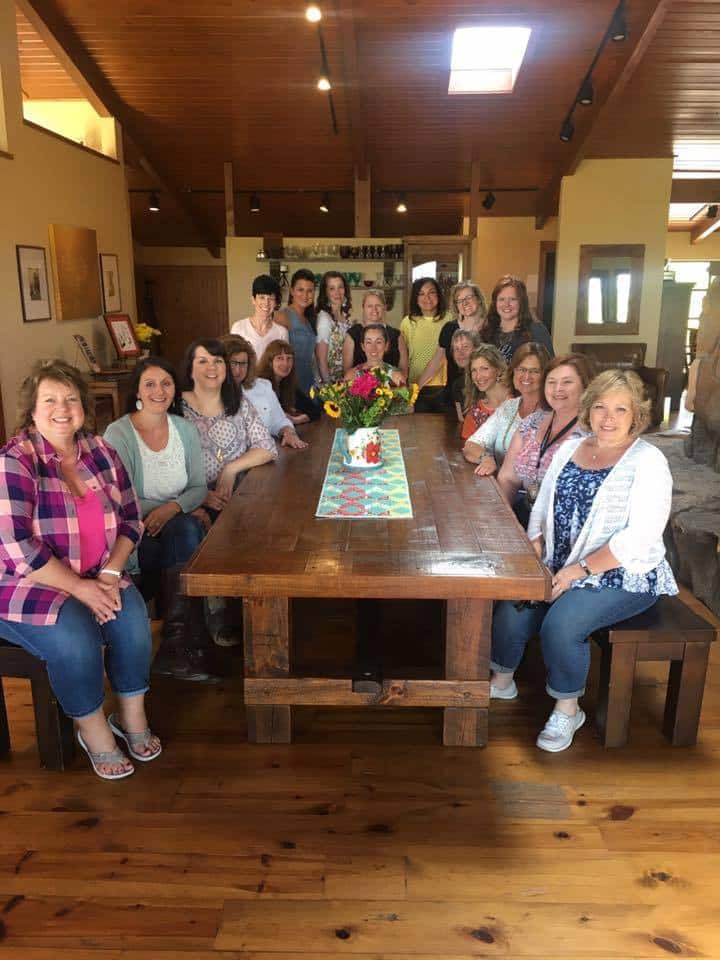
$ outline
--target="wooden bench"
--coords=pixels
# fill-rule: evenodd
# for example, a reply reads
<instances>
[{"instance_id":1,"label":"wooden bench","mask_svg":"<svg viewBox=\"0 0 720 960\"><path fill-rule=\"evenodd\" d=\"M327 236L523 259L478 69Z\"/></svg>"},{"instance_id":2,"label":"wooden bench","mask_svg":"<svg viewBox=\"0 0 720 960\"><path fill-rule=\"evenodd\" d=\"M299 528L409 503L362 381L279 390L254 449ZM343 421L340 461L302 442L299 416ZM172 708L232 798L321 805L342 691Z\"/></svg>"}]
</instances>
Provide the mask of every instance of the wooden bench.
<instances>
[{"instance_id":1,"label":"wooden bench","mask_svg":"<svg viewBox=\"0 0 720 960\"><path fill-rule=\"evenodd\" d=\"M662 731L675 746L690 746L696 743L710 647L718 632L716 626L697 613L680 597L661 597L650 610L615 625L597 638L602 650L598 704L596 720L605 747L621 747L627 743L632 695L636 663L640 661L670 661L668 683ZM700 607L699 601L694 601L693 606Z\"/></svg>"},{"instance_id":2,"label":"wooden bench","mask_svg":"<svg viewBox=\"0 0 720 960\"><path fill-rule=\"evenodd\" d=\"M10 739L8 719L2 683L4 677L30 679L39 756L42 767L54 770L63 770L73 761L75 754L75 745L72 720L65 715L60 706L50 684L45 663L18 646L8 643L0 637L0 757L6 756L10 750Z\"/></svg>"}]
</instances>

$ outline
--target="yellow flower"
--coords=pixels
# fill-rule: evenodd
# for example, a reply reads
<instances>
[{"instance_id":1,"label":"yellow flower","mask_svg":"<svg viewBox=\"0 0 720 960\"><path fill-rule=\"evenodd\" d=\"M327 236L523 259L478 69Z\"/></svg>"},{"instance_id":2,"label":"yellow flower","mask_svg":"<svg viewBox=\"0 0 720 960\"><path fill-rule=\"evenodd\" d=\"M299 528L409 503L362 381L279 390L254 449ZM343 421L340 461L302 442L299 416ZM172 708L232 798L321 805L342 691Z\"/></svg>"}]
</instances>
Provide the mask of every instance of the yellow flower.
<instances>
[{"instance_id":1,"label":"yellow flower","mask_svg":"<svg viewBox=\"0 0 720 960\"><path fill-rule=\"evenodd\" d=\"M341 412L340 408L337 404L332 401L327 401L324 405L324 410L330 417L337 418L340 416Z\"/></svg>"},{"instance_id":2,"label":"yellow flower","mask_svg":"<svg viewBox=\"0 0 720 960\"><path fill-rule=\"evenodd\" d=\"M419 388L416 382L412 386L412 391L410 399L410 405L415 405L419 392Z\"/></svg>"},{"instance_id":3,"label":"yellow flower","mask_svg":"<svg viewBox=\"0 0 720 960\"><path fill-rule=\"evenodd\" d=\"M316 394L314 386L310 388L309 392L309 396L313 399L314 399Z\"/></svg>"}]
</instances>

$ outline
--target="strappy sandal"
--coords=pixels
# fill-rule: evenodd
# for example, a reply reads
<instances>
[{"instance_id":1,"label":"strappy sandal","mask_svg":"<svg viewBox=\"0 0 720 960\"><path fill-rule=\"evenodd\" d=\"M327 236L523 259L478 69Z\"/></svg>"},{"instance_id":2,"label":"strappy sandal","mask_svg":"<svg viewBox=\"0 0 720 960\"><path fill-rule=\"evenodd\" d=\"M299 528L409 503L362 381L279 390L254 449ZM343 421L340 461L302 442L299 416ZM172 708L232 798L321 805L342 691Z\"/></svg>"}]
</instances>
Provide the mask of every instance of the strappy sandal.
<instances>
[{"instance_id":1,"label":"strappy sandal","mask_svg":"<svg viewBox=\"0 0 720 960\"><path fill-rule=\"evenodd\" d=\"M108 725L114 734L125 741L130 756L134 759L143 762L148 762L158 757L162 752L162 745L159 745L155 752L147 754L136 752L135 747L140 746L148 747L152 736L150 728L146 728L143 732L135 733L126 732L120 725L113 712L108 718Z\"/></svg>"},{"instance_id":2,"label":"strappy sandal","mask_svg":"<svg viewBox=\"0 0 720 960\"><path fill-rule=\"evenodd\" d=\"M116 780L126 778L134 773L134 767L123 772L111 774L101 772L98 766L107 765L121 765L129 761L126 756L117 746L114 750L106 752L93 752L89 750L79 731L76 732L77 740L82 749L86 752L95 773L100 778L106 780Z\"/></svg>"}]
</instances>

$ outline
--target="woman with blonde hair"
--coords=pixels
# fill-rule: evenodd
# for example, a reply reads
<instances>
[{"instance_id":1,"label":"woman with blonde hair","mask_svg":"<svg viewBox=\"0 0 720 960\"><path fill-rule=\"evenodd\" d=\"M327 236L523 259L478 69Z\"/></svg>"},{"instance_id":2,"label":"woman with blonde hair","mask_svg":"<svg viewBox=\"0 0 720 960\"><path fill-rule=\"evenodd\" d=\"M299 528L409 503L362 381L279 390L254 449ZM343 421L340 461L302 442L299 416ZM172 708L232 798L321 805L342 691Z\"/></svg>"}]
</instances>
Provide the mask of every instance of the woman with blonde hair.
<instances>
[{"instance_id":1,"label":"woman with blonde hair","mask_svg":"<svg viewBox=\"0 0 720 960\"><path fill-rule=\"evenodd\" d=\"M364 293L362 299L362 322L353 324L348 330L343 345L343 370L345 378L354 369L364 368L368 359L362 347L363 332L365 325L381 323L385 324L387 331L387 347L384 361L402 372L403 376L407 379L408 369L408 356L407 345L404 338L396 328L386 322L386 307L384 294L381 290L372 288Z\"/></svg>"},{"instance_id":2,"label":"woman with blonde hair","mask_svg":"<svg viewBox=\"0 0 720 960\"><path fill-rule=\"evenodd\" d=\"M535 550L552 573L551 603L517 604L505 600L496 605L493 619L491 697L510 700L519 694L513 676L530 638L539 631L547 675L546 691L557 702L537 740L537 747L554 753L568 748L586 717L577 700L583 695L590 662L590 634L640 613L652 606L660 595L679 592L665 555L663 535L671 507L672 479L666 459L658 449L639 436L649 421L649 403L643 399L643 383L634 371L607 370L594 379L582 395L577 421L590 434L568 439L557 452L548 468L530 518L528 534Z\"/></svg>"},{"instance_id":3,"label":"woman with blonde hair","mask_svg":"<svg viewBox=\"0 0 720 960\"><path fill-rule=\"evenodd\" d=\"M464 371L458 368L453 356L452 343L453 335L459 330L467 331L479 339L487 319L487 305L484 295L478 285L471 280L457 282L450 291L450 301L452 308L452 319L442 325L439 335L437 348L418 380L418 386L421 390L435 378L445 363L446 375L446 384L445 401L450 408L457 399L457 380L464 388Z\"/></svg>"},{"instance_id":4,"label":"woman with blonde hair","mask_svg":"<svg viewBox=\"0 0 720 960\"><path fill-rule=\"evenodd\" d=\"M506 364L503 356L498 349L489 344L481 344L471 353L465 375L465 407L467 411L463 422L462 439L467 440L497 409L508 397L509 391L505 381Z\"/></svg>"}]
</instances>

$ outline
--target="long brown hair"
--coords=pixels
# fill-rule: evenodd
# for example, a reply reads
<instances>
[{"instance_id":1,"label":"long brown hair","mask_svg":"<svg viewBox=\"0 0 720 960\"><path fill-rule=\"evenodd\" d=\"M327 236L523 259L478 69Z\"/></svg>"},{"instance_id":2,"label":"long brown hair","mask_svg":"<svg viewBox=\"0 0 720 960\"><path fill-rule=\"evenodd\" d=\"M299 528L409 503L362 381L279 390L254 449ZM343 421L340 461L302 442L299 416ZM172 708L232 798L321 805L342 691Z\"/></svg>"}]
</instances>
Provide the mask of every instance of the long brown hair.
<instances>
[{"instance_id":1,"label":"long brown hair","mask_svg":"<svg viewBox=\"0 0 720 960\"><path fill-rule=\"evenodd\" d=\"M527 342L530 338L530 332L534 319L530 310L528 294L525 283L518 278L508 275L499 279L492 291L490 307L488 311L487 322L483 332L483 340L494 343L499 332L501 320L497 308L497 299L501 291L508 287L513 287L519 301L519 312L517 324L517 330Z\"/></svg>"},{"instance_id":2,"label":"long brown hair","mask_svg":"<svg viewBox=\"0 0 720 960\"><path fill-rule=\"evenodd\" d=\"M295 350L291 343L284 340L274 340L267 345L257 371L257 377L269 379L283 409L286 412L295 410L296 379L295 358ZM293 360L293 366L289 375L278 382L273 369L273 361L275 357L283 354L291 356Z\"/></svg>"}]
</instances>

